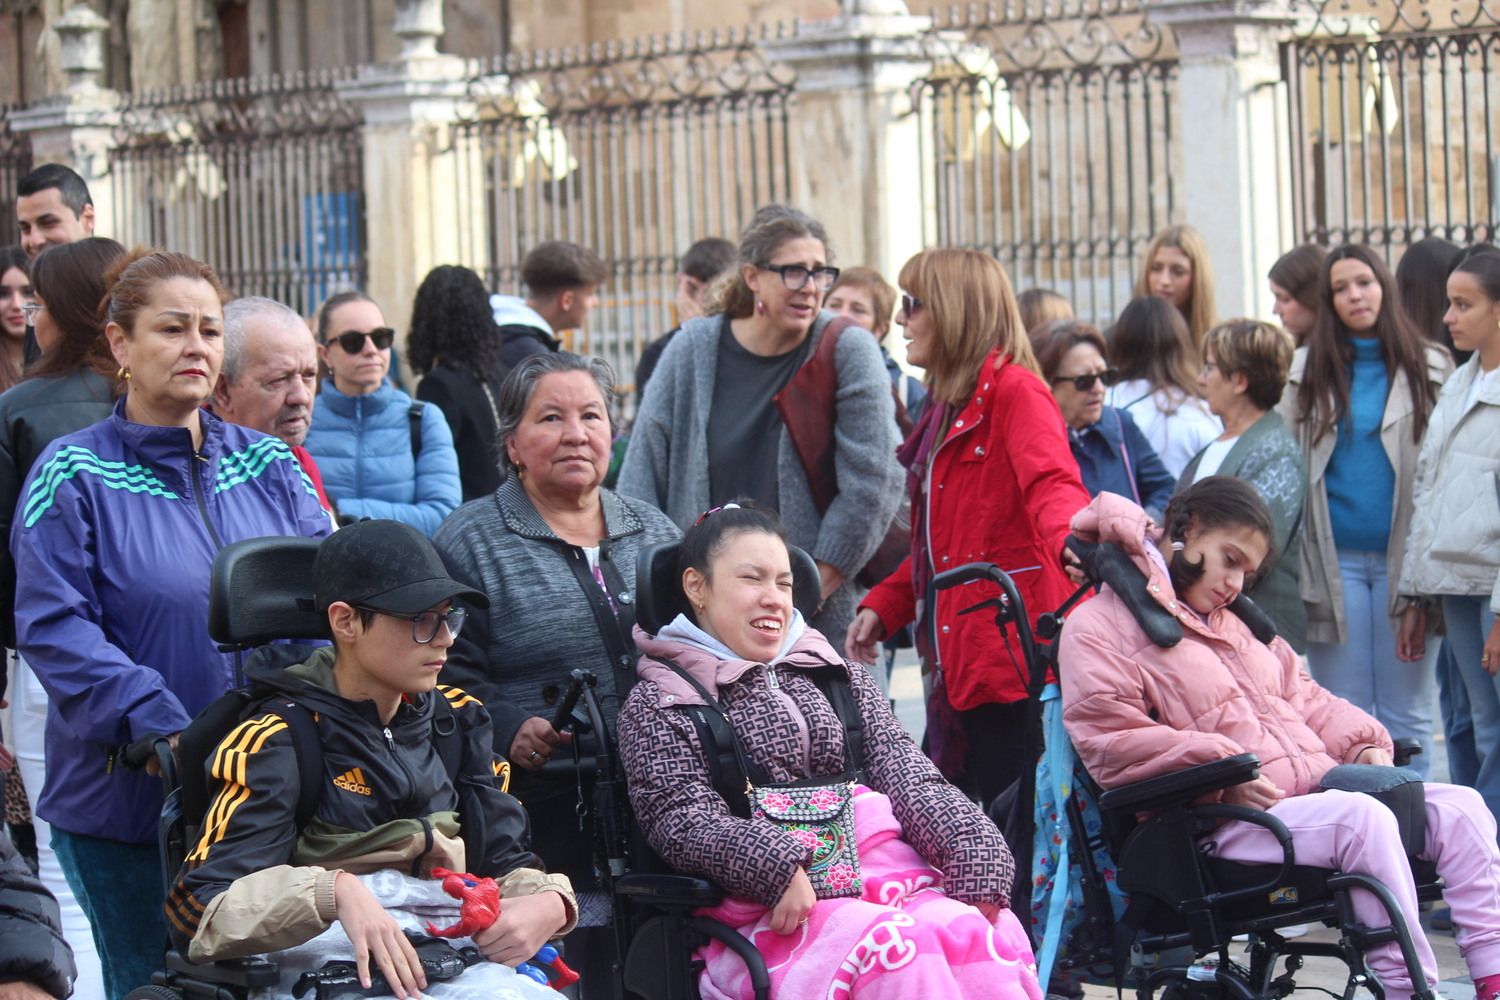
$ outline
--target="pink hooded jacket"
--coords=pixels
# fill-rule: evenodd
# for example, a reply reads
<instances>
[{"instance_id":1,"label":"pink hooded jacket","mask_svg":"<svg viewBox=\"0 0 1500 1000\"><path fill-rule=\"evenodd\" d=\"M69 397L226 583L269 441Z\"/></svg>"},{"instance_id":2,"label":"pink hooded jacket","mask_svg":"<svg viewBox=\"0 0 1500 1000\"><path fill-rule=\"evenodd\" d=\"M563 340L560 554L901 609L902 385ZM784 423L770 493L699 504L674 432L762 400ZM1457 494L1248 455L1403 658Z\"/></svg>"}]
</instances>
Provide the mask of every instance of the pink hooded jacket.
<instances>
[{"instance_id":1,"label":"pink hooded jacket","mask_svg":"<svg viewBox=\"0 0 1500 1000\"><path fill-rule=\"evenodd\" d=\"M1220 608L1205 621L1178 601L1167 576L1145 550L1158 534L1145 513L1135 503L1106 492L1073 518L1072 531L1082 539L1117 543L1147 575L1149 592L1182 623L1184 638L1171 649L1154 646L1119 598L1108 588L1068 617L1060 642L1059 657L1065 726L1086 769L1106 789L1246 752L1259 756L1262 774L1291 796L1315 791L1323 774L1338 764L1351 763L1364 748L1376 746L1391 752L1393 743L1383 726L1366 713L1317 685L1301 668L1299 656L1279 636L1268 646L1258 641L1235 614Z\"/></svg>"}]
</instances>

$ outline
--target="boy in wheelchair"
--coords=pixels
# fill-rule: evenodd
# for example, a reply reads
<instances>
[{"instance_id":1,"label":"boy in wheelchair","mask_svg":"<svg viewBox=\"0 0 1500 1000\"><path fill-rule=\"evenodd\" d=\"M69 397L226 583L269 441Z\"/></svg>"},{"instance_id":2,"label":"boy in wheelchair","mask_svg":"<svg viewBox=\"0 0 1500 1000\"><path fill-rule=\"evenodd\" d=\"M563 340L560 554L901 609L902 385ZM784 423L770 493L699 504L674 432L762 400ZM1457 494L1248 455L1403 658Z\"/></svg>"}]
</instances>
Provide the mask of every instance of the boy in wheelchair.
<instances>
[{"instance_id":1,"label":"boy in wheelchair","mask_svg":"<svg viewBox=\"0 0 1500 1000\"><path fill-rule=\"evenodd\" d=\"M389 869L426 879L434 866L496 878L503 898L498 920L473 935L474 944L490 961L515 967L574 924L575 900L567 877L545 874L529 849L525 811L503 788L503 768L492 754L489 715L476 699L455 688L438 688L435 681L464 618L455 598L486 608L486 597L449 578L432 544L417 531L394 521L367 521L347 527L321 542L313 565L314 605L327 619L332 647L266 646L257 651L246 669L251 678L279 692L225 737L208 763L211 806L165 905L175 944L197 963L241 957L299 946L340 923L364 987L378 969L398 998L428 988L416 953L395 918L358 875ZM326 778L308 822L299 824L299 810L306 808L291 716L298 711L312 715ZM462 751L456 779L439 746L444 724L458 727ZM506 995L540 995L543 988L513 975Z\"/></svg>"},{"instance_id":2,"label":"boy in wheelchair","mask_svg":"<svg viewBox=\"0 0 1500 1000\"><path fill-rule=\"evenodd\" d=\"M1341 764L1391 765L1392 738L1374 718L1321 688L1301 669L1298 657L1280 637L1264 644L1230 608L1269 555L1271 515L1252 486L1229 477L1209 477L1174 497L1160 533L1140 508L1121 497L1103 493L1072 521L1076 537L1119 546L1146 576L1148 595L1181 624L1182 640L1169 648L1154 644L1118 594L1108 587L1069 618L1060 641L1059 658L1065 725L1083 765L1106 790L1250 751L1260 758L1261 777L1224 790L1222 800L1268 811L1291 831L1296 864L1373 876L1390 887L1411 929L1417 928L1417 889L1394 812L1370 795L1322 787L1329 772ZM1473 789L1432 783L1425 785L1425 845L1413 854L1436 865L1458 928L1457 939L1481 1000L1500 996L1500 865L1495 821ZM1234 819L1212 831L1204 848L1223 860L1279 864L1283 850L1266 827ZM1410 997L1413 978L1395 941L1370 948L1367 961L1388 997ZM1358 891L1353 898L1354 915L1364 926L1380 926L1386 913L1371 895ZM1428 980L1436 983L1436 963L1427 940L1415 933L1416 952Z\"/></svg>"}]
</instances>

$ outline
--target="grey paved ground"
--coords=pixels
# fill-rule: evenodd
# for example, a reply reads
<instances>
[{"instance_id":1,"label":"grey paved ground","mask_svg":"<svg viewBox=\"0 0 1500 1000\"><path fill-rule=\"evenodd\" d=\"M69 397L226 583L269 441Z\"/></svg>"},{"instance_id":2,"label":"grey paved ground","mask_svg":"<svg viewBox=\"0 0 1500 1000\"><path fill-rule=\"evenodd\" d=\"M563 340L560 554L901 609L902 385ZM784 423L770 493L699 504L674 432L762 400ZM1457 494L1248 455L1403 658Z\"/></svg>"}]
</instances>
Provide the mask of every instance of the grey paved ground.
<instances>
[{"instance_id":1,"label":"grey paved ground","mask_svg":"<svg viewBox=\"0 0 1500 1000\"><path fill-rule=\"evenodd\" d=\"M902 651L891 678L890 691L900 722L919 739L924 725L923 696L919 669L912 651ZM1451 933L1431 933L1429 937L1444 980L1437 991L1448 1000L1472 1000L1473 989ZM1318 987L1341 994L1345 980L1343 965L1331 959L1310 959L1298 974L1299 994ZM1429 744L1432 780L1446 780L1447 762L1441 735L1437 734ZM1112 1000L1116 994L1112 988L1088 986L1084 992L1090 1000ZM1309 932L1312 940L1337 941L1337 934L1330 928L1318 927Z\"/></svg>"}]
</instances>

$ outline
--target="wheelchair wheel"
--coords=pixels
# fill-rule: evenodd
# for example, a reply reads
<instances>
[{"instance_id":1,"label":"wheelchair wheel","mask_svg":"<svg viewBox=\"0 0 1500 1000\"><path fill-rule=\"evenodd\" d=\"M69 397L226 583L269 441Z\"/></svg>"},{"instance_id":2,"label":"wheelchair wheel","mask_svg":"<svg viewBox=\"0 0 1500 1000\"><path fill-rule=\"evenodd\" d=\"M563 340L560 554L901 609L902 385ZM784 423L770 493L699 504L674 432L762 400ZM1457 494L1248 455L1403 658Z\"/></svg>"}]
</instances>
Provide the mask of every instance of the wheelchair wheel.
<instances>
[{"instance_id":1,"label":"wheelchair wheel","mask_svg":"<svg viewBox=\"0 0 1500 1000\"><path fill-rule=\"evenodd\" d=\"M126 995L125 1000L183 1000L183 994L176 990L168 987L156 985L147 985L135 989Z\"/></svg>"}]
</instances>

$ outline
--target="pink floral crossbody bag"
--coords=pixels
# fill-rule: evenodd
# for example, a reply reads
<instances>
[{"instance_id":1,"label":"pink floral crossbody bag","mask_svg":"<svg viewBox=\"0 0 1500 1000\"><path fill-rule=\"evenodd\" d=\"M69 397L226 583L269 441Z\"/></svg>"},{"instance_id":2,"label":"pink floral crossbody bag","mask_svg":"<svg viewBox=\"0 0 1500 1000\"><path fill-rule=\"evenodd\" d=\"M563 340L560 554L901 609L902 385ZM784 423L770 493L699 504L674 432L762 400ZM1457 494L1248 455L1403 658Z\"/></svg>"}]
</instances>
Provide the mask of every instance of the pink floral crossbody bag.
<instances>
[{"instance_id":1,"label":"pink floral crossbody bag","mask_svg":"<svg viewBox=\"0 0 1500 1000\"><path fill-rule=\"evenodd\" d=\"M748 758L724 707L697 680L669 658L660 661L689 683L706 703L702 706L683 706L696 729L707 760L712 784L735 815L772 823L808 849L807 875L818 899L860 896L863 890L854 821L853 791L860 778L863 744L863 727L847 676L832 668L808 674L827 699L845 730L845 773L780 783L771 781L765 771Z\"/></svg>"}]
</instances>

